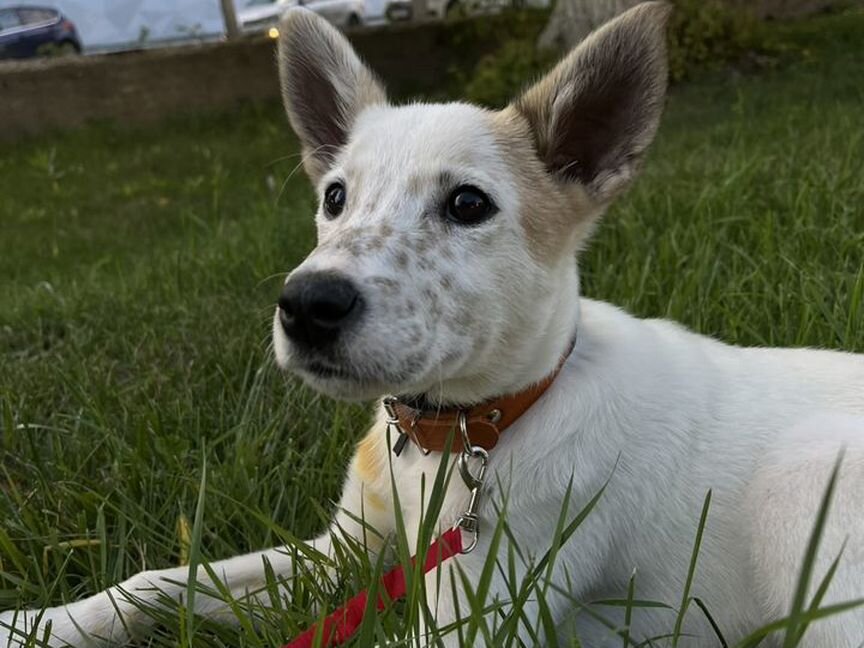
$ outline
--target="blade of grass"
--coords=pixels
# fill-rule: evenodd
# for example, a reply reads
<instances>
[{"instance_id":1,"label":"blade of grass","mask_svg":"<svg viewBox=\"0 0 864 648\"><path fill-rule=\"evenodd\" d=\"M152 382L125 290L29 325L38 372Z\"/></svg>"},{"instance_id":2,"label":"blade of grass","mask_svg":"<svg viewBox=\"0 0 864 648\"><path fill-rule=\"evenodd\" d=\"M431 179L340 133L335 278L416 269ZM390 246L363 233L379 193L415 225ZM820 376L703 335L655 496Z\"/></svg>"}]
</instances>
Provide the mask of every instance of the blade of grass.
<instances>
[{"instance_id":1,"label":"blade of grass","mask_svg":"<svg viewBox=\"0 0 864 648\"><path fill-rule=\"evenodd\" d=\"M803 621L808 623L839 614L864 606L864 598L862 598L813 610L804 611L795 618L787 617L768 624L756 630L739 642L735 648L754 648L760 644L770 635L785 629L789 631L793 626L797 627Z\"/></svg>"},{"instance_id":2,"label":"blade of grass","mask_svg":"<svg viewBox=\"0 0 864 648\"><path fill-rule=\"evenodd\" d=\"M202 455L202 469L198 496L192 530L192 534L188 549L188 575L186 591L186 606L187 610L186 621L186 639L188 647L192 648L195 631L195 623L194 606L197 587L197 579L198 567L201 561L201 543L203 528L203 521L207 479L207 466L206 455Z\"/></svg>"},{"instance_id":3,"label":"blade of grass","mask_svg":"<svg viewBox=\"0 0 864 648\"><path fill-rule=\"evenodd\" d=\"M830 566L828 570L819 585L810 604L809 609L814 610L819 608L835 575L846 546L845 540L837 556ZM802 624L799 636L799 642L809 625L809 621Z\"/></svg>"},{"instance_id":4,"label":"blade of grass","mask_svg":"<svg viewBox=\"0 0 864 648\"><path fill-rule=\"evenodd\" d=\"M783 643L783 648L795 648L800 642L803 636L801 625L797 620L804 612L808 590L816 562L819 547L824 531L844 454L841 452L832 471L822 498L814 526L805 553L789 616L789 621Z\"/></svg>"},{"instance_id":5,"label":"blade of grass","mask_svg":"<svg viewBox=\"0 0 864 648\"><path fill-rule=\"evenodd\" d=\"M720 642L721 648L728 648L728 644L718 625L702 600L698 597L694 597L692 600L702 612L708 621L713 631Z\"/></svg>"},{"instance_id":6,"label":"blade of grass","mask_svg":"<svg viewBox=\"0 0 864 648\"><path fill-rule=\"evenodd\" d=\"M684 618L688 609L690 600L690 593L695 574L704 531L706 525L712 494L710 489L705 497L691 557L687 575L684 586L681 603L675 623L672 638L672 647L676 648L682 631Z\"/></svg>"},{"instance_id":7,"label":"blade of grass","mask_svg":"<svg viewBox=\"0 0 864 648\"><path fill-rule=\"evenodd\" d=\"M625 610L624 627L622 631L623 648L628 648L630 641L630 634L632 619L633 602L635 595L635 589L636 569L634 568L628 583L627 597L625 603Z\"/></svg>"}]
</instances>

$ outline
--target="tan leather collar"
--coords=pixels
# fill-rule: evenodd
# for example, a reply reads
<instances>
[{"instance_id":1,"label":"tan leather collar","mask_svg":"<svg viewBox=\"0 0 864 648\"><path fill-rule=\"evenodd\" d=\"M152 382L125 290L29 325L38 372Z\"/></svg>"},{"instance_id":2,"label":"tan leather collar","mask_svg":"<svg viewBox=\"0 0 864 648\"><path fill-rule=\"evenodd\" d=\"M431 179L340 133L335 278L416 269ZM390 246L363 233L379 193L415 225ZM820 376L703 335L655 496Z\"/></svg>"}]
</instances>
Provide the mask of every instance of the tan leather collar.
<instances>
[{"instance_id":1,"label":"tan leather collar","mask_svg":"<svg viewBox=\"0 0 864 648\"><path fill-rule=\"evenodd\" d=\"M384 405L390 419L388 423L397 425L400 433L408 438L425 453L444 451L452 434L450 450L453 454L463 452L464 443L458 427L460 415L464 414L467 426L467 432L471 445L479 446L488 451L495 447L502 432L519 418L542 396L555 380L573 348L572 344L553 372L543 380L530 386L518 393L497 398L466 409L457 408L435 409L418 409L392 397L384 400ZM397 455L401 452L406 437L401 437L394 449Z\"/></svg>"}]
</instances>

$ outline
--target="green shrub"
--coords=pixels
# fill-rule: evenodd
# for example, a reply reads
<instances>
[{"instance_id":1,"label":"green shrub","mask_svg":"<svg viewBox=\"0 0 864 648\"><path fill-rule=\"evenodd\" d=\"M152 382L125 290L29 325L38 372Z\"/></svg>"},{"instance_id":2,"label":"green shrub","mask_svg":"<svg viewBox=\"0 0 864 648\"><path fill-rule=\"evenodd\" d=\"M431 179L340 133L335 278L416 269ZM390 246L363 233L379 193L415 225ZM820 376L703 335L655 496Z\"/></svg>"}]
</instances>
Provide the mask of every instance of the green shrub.
<instances>
[{"instance_id":1,"label":"green shrub","mask_svg":"<svg viewBox=\"0 0 864 648\"><path fill-rule=\"evenodd\" d=\"M440 45L460 54L459 58L448 70L448 83L441 98L462 99L489 106L502 106L529 81L557 60L558 52L541 51L536 48L536 40L549 18L549 10L530 9L526 10L509 10L497 15L455 20L449 25L445 42Z\"/></svg>"},{"instance_id":2,"label":"green shrub","mask_svg":"<svg viewBox=\"0 0 864 648\"><path fill-rule=\"evenodd\" d=\"M464 87L465 98L473 102L489 106L502 107L531 81L553 65L558 57L559 52L546 50L537 50L534 37L508 41L496 52L481 58L476 66L473 74Z\"/></svg>"},{"instance_id":3,"label":"green shrub","mask_svg":"<svg viewBox=\"0 0 864 648\"><path fill-rule=\"evenodd\" d=\"M780 48L767 25L745 8L732 6L721 0L674 0L675 7L669 30L669 52L670 74L672 81L680 81L692 77L703 70L725 65L762 64L771 61Z\"/></svg>"},{"instance_id":4,"label":"green shrub","mask_svg":"<svg viewBox=\"0 0 864 648\"><path fill-rule=\"evenodd\" d=\"M733 6L722 0L673 0L676 8L669 29L669 48L670 76L673 82L689 79L708 69L724 66L751 67L772 64L783 49L775 35L776 31L745 8ZM536 43L547 13L513 11L506 20L497 19L494 25L503 44L495 52L482 56L468 73L450 70L456 86L451 94L461 96L471 101L490 106L502 106L531 81L539 76L561 56L562 52L554 50L537 50ZM489 36L483 32L493 27L481 18L454 26L453 46Z\"/></svg>"}]
</instances>

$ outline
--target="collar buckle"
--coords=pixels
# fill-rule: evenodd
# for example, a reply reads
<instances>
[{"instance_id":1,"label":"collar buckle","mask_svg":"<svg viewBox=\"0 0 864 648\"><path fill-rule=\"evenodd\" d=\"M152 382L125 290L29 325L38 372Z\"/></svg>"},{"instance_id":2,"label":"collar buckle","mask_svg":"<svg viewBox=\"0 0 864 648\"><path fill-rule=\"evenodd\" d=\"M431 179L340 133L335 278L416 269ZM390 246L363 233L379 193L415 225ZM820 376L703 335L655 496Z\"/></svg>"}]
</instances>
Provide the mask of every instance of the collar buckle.
<instances>
[{"instance_id":1,"label":"collar buckle","mask_svg":"<svg viewBox=\"0 0 864 648\"><path fill-rule=\"evenodd\" d=\"M399 402L397 397L391 395L384 398L382 403L387 417L385 422L387 426L388 432L394 432L398 435L392 449L395 456L399 457L403 451L409 439L413 438L416 444L425 456L430 454L431 450L425 448L417 442L416 436L412 436L410 432L402 427L396 407ZM421 412L417 410L412 418L410 425L413 430L421 416Z\"/></svg>"}]
</instances>

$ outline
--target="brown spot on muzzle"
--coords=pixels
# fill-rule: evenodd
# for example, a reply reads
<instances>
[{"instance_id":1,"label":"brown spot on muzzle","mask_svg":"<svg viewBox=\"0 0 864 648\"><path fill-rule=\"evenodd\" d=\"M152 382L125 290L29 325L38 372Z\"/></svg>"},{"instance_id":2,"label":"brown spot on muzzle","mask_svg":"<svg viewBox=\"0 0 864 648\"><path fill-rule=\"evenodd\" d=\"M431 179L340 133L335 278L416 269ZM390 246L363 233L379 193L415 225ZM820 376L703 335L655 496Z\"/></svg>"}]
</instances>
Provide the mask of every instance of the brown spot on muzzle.
<instances>
[{"instance_id":1,"label":"brown spot on muzzle","mask_svg":"<svg viewBox=\"0 0 864 648\"><path fill-rule=\"evenodd\" d=\"M395 258L397 266L403 270L407 269L409 261L409 255L405 249L400 249L396 254Z\"/></svg>"},{"instance_id":2,"label":"brown spot on muzzle","mask_svg":"<svg viewBox=\"0 0 864 648\"><path fill-rule=\"evenodd\" d=\"M414 248L417 253L422 255L429 251L433 246L435 242L434 236L431 233L427 235L425 234L417 238L414 244Z\"/></svg>"},{"instance_id":3,"label":"brown spot on muzzle","mask_svg":"<svg viewBox=\"0 0 864 648\"><path fill-rule=\"evenodd\" d=\"M377 276L370 279L371 283L381 288L383 293L390 296L397 294L399 290L399 284L396 280L386 277Z\"/></svg>"},{"instance_id":4,"label":"brown spot on muzzle","mask_svg":"<svg viewBox=\"0 0 864 648\"><path fill-rule=\"evenodd\" d=\"M384 245L384 239L379 236L372 236L366 240L365 245L365 252L370 253L377 252L383 249Z\"/></svg>"}]
</instances>

